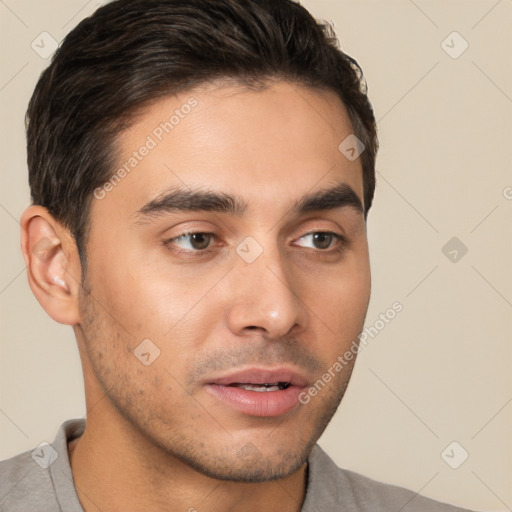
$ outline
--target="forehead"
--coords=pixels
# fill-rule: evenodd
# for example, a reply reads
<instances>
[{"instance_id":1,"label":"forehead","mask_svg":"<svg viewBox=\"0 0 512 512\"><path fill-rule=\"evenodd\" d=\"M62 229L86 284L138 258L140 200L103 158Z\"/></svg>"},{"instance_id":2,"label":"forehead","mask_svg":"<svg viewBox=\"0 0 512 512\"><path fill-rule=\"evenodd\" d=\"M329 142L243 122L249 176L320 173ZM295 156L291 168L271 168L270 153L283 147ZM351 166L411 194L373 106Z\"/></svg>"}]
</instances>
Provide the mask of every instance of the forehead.
<instances>
[{"instance_id":1,"label":"forehead","mask_svg":"<svg viewBox=\"0 0 512 512\"><path fill-rule=\"evenodd\" d=\"M159 100L146 109L132 126L118 137L118 166L114 171L113 185L99 205L92 205L97 209L111 207L124 216L129 215L171 187L214 190L245 197L249 207L258 205L265 210L279 206L285 209L288 202L317 188L322 189L328 184L345 182L363 199L362 169L359 159L351 161L339 150L339 146L352 132L352 127L344 105L335 93L307 88L286 82L277 82L262 90L251 90L243 86L231 85L210 85Z\"/></svg>"}]
</instances>

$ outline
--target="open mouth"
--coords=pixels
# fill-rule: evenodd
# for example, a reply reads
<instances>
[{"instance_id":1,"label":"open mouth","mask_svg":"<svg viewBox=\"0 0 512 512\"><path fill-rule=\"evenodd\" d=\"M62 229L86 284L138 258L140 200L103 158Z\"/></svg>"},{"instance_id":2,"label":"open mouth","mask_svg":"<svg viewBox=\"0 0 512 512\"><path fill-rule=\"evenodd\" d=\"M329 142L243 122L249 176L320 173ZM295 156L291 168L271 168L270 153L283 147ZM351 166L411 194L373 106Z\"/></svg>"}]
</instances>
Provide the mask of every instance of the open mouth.
<instances>
[{"instance_id":1,"label":"open mouth","mask_svg":"<svg viewBox=\"0 0 512 512\"><path fill-rule=\"evenodd\" d=\"M268 368L261 368L253 367L234 370L224 375L215 377L205 382L205 389L225 405L239 413L255 417L273 417L283 415L299 408L300 404L298 397L311 380L298 371L286 367Z\"/></svg>"},{"instance_id":2,"label":"open mouth","mask_svg":"<svg viewBox=\"0 0 512 512\"><path fill-rule=\"evenodd\" d=\"M266 383L262 384L246 383L233 383L228 385L231 387L235 387L243 389L248 391L265 392L274 391L278 391L286 389L290 386L290 382L278 382L274 383Z\"/></svg>"}]
</instances>

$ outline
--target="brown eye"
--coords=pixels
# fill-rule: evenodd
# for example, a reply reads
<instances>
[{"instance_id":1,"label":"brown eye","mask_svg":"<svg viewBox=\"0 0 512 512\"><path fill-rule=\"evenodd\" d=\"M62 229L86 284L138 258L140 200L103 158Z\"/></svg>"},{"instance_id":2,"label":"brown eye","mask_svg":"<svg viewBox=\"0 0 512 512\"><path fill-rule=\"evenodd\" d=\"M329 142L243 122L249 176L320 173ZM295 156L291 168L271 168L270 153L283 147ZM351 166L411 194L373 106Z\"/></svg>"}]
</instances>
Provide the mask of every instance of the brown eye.
<instances>
[{"instance_id":1,"label":"brown eye","mask_svg":"<svg viewBox=\"0 0 512 512\"><path fill-rule=\"evenodd\" d=\"M324 251L330 248L337 243L337 245L341 245L345 242L345 238L341 235L331 232L313 232L315 233L310 233L301 237L298 244L303 247L307 247L319 250Z\"/></svg>"},{"instance_id":2,"label":"brown eye","mask_svg":"<svg viewBox=\"0 0 512 512\"><path fill-rule=\"evenodd\" d=\"M203 233L192 233L194 234L190 234L190 243L193 248L197 250L202 250L206 249L209 245L211 241L211 237L207 234Z\"/></svg>"},{"instance_id":3,"label":"brown eye","mask_svg":"<svg viewBox=\"0 0 512 512\"><path fill-rule=\"evenodd\" d=\"M314 233L313 236L313 242L317 249L328 249L330 246L333 240L333 235L329 233Z\"/></svg>"},{"instance_id":4,"label":"brown eye","mask_svg":"<svg viewBox=\"0 0 512 512\"><path fill-rule=\"evenodd\" d=\"M166 242L166 245L171 248L174 248L179 251L188 252L199 252L207 249L210 245L215 235L208 233L196 232L198 233L185 233Z\"/></svg>"}]
</instances>

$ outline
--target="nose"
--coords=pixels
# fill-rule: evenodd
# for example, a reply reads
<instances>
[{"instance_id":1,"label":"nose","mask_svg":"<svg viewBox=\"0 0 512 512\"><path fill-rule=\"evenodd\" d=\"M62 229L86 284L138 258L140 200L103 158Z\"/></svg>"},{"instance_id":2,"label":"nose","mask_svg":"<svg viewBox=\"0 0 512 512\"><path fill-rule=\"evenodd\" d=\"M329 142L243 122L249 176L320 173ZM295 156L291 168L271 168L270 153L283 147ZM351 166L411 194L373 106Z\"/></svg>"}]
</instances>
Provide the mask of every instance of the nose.
<instances>
[{"instance_id":1,"label":"nose","mask_svg":"<svg viewBox=\"0 0 512 512\"><path fill-rule=\"evenodd\" d=\"M307 308L300 294L300 282L295 278L289 265L283 262L278 249L272 251L266 248L258 259L249 264L241 259L236 262L237 267L233 275L233 292L228 306L227 319L230 330L235 334L244 336L258 334L273 339L278 339L288 334L292 331L297 332L306 328L307 318Z\"/></svg>"}]
</instances>

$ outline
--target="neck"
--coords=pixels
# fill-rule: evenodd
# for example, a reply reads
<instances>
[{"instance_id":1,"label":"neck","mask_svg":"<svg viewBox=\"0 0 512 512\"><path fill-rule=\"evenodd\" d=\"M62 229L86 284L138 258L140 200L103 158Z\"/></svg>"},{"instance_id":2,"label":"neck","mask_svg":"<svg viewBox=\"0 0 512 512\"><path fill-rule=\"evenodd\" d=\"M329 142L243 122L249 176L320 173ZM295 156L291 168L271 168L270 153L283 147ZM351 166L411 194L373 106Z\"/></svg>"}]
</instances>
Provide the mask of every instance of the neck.
<instances>
[{"instance_id":1,"label":"neck","mask_svg":"<svg viewBox=\"0 0 512 512\"><path fill-rule=\"evenodd\" d=\"M98 404L88 416L86 428L83 435L69 445L70 461L78 496L85 512L95 512L99 509L105 512L133 512L143 510L154 512L180 512L187 511L214 512L222 511L252 512L261 511L299 512L305 496L306 484L306 464L285 478L269 482L251 483L217 480L200 473L154 444L109 406L106 399L102 405Z\"/></svg>"}]
</instances>

